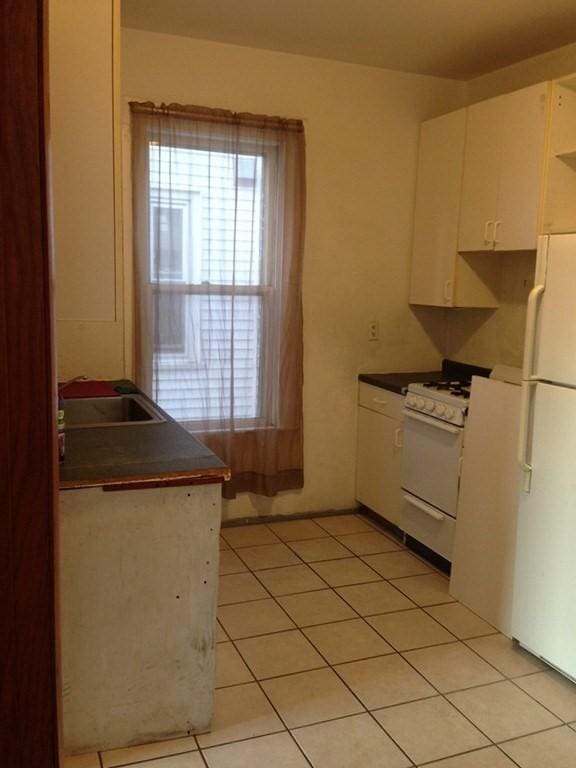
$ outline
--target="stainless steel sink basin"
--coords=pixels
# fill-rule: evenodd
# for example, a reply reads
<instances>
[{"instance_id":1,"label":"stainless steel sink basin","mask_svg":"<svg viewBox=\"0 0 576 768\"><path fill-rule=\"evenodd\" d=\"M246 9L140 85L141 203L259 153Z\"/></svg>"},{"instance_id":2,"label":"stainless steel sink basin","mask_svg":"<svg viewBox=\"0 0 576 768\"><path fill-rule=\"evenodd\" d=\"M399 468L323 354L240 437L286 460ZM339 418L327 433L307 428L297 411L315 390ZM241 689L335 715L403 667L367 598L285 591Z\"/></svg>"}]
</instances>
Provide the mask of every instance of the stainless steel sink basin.
<instances>
[{"instance_id":1,"label":"stainless steel sink basin","mask_svg":"<svg viewBox=\"0 0 576 768\"><path fill-rule=\"evenodd\" d=\"M111 426L130 426L165 422L167 420L148 402L142 396L135 394L128 394L115 397L77 398L64 399L64 407L66 428L104 427Z\"/></svg>"}]
</instances>

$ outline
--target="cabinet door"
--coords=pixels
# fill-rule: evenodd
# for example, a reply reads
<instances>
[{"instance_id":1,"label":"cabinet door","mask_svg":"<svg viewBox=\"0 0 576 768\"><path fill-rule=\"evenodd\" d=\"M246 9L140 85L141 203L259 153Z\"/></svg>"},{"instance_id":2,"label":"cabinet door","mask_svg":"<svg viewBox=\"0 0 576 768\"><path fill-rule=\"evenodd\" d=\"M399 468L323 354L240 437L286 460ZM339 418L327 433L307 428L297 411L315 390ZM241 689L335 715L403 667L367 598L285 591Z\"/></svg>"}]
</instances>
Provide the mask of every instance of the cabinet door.
<instances>
[{"instance_id":1,"label":"cabinet door","mask_svg":"<svg viewBox=\"0 0 576 768\"><path fill-rule=\"evenodd\" d=\"M460 200L466 124L466 110L462 109L424 122L421 126L415 211L410 296L410 303L437 306L451 306L453 302L454 276L458 231L458 215Z\"/></svg>"},{"instance_id":2,"label":"cabinet door","mask_svg":"<svg viewBox=\"0 0 576 768\"><path fill-rule=\"evenodd\" d=\"M500 168L502 114L504 97L498 97L474 104L468 108L467 126L461 201L458 251L486 251L493 250L493 228L497 217L498 183Z\"/></svg>"},{"instance_id":3,"label":"cabinet door","mask_svg":"<svg viewBox=\"0 0 576 768\"><path fill-rule=\"evenodd\" d=\"M536 248L543 174L549 87L548 83L541 83L507 95L503 100L503 109L500 174L496 231L494 237L496 250L531 250Z\"/></svg>"},{"instance_id":4,"label":"cabinet door","mask_svg":"<svg viewBox=\"0 0 576 768\"><path fill-rule=\"evenodd\" d=\"M357 500L389 521L398 525L401 503L400 476L401 472L401 421L380 414L363 407L358 407L358 429L356 495Z\"/></svg>"}]
</instances>

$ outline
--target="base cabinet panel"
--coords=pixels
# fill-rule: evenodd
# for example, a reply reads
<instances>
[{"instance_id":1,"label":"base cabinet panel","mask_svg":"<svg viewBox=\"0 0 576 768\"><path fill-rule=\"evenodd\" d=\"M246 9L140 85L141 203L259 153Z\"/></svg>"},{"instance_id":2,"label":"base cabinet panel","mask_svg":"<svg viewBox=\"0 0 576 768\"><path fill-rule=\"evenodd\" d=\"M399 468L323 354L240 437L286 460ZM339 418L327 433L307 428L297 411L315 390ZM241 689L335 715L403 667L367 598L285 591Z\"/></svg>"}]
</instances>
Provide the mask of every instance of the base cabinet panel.
<instances>
[{"instance_id":1,"label":"base cabinet panel","mask_svg":"<svg viewBox=\"0 0 576 768\"><path fill-rule=\"evenodd\" d=\"M401 502L401 492L400 488L402 424L401 420L372 411L364 407L358 407L358 431L356 493L357 500L393 524L399 526ZM398 395L390 395L400 401L403 399Z\"/></svg>"},{"instance_id":2,"label":"base cabinet panel","mask_svg":"<svg viewBox=\"0 0 576 768\"><path fill-rule=\"evenodd\" d=\"M64 491L60 493L60 584L63 703L63 745L65 754L77 754L184 736L210 729L213 704L216 606L217 600L221 485L211 485L108 492L98 488Z\"/></svg>"}]
</instances>

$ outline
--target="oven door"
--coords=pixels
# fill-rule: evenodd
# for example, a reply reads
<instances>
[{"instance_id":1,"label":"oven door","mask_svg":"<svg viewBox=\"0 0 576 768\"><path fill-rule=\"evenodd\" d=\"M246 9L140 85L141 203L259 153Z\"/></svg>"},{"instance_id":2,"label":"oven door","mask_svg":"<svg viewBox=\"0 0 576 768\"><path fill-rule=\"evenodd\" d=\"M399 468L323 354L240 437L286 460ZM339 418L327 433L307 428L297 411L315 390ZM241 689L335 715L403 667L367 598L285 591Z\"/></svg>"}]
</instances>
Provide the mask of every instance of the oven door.
<instances>
[{"instance_id":1,"label":"oven door","mask_svg":"<svg viewBox=\"0 0 576 768\"><path fill-rule=\"evenodd\" d=\"M402 465L402 487L404 491L451 516L456 517L461 456L463 440L463 428L408 409L404 409L404 441Z\"/></svg>"}]
</instances>

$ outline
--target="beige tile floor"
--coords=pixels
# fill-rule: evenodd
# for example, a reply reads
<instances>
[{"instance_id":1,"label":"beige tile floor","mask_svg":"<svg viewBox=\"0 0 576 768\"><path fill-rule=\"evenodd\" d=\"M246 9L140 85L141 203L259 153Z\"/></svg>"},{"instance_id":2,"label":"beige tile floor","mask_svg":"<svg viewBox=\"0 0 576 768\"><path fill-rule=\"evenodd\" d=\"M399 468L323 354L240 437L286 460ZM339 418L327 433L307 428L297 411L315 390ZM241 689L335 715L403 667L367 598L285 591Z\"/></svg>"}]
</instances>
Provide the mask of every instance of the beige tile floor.
<instances>
[{"instance_id":1,"label":"beige tile floor","mask_svg":"<svg viewBox=\"0 0 576 768\"><path fill-rule=\"evenodd\" d=\"M138 765L142 768L381 768L576 768L576 686L518 647L448 595L448 579L410 552L369 517L349 515L224 528L222 538L215 714L211 733L67 759L64 768L112 768Z\"/></svg>"}]
</instances>

